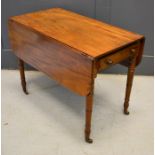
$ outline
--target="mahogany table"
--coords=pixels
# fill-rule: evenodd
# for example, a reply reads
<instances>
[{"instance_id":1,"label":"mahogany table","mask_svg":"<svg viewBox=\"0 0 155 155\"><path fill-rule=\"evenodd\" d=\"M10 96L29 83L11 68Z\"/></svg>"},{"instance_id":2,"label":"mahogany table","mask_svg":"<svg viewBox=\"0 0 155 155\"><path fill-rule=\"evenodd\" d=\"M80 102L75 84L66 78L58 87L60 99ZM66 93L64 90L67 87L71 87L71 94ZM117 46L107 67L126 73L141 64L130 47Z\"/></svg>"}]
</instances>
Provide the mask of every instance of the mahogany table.
<instances>
[{"instance_id":1,"label":"mahogany table","mask_svg":"<svg viewBox=\"0 0 155 155\"><path fill-rule=\"evenodd\" d=\"M85 138L86 142L92 143L92 139L90 137L91 119L93 104L93 96L94 80L98 72L111 66L118 63L128 67L128 71L127 82L124 106L124 114L129 114L128 110L129 100L135 68L141 62L144 44L144 36L134 33L125 30L99 21L87 17L59 8L54 8L26 14L12 17L9 20L9 35L12 47L15 54L19 59L19 67L23 91L27 94L24 70L24 62L28 63L38 70L43 72L67 88L82 96L86 96L86 115Z\"/></svg>"}]
</instances>

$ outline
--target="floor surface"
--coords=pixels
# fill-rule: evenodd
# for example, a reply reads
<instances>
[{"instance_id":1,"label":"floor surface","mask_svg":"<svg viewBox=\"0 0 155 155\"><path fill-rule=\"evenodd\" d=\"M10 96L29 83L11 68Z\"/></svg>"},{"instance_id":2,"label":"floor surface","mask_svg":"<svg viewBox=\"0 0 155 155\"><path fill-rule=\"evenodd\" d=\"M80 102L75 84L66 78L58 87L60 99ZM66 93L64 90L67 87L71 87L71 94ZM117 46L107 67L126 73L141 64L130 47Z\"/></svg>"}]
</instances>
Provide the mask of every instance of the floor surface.
<instances>
[{"instance_id":1,"label":"floor surface","mask_svg":"<svg viewBox=\"0 0 155 155\"><path fill-rule=\"evenodd\" d=\"M26 74L29 95L25 95L22 91L20 83L19 74L17 71L11 71L3 70L2 73L2 155L153 155L153 77L149 76L135 76L133 89L130 102L130 115L126 116L122 112L126 79L126 75L98 75L95 82L95 91L94 106L92 120L92 132L91 136L94 140L93 144L85 144L83 130L84 132L85 106L85 98L77 95L62 87L42 73L35 71L27 71Z\"/></svg>"}]
</instances>

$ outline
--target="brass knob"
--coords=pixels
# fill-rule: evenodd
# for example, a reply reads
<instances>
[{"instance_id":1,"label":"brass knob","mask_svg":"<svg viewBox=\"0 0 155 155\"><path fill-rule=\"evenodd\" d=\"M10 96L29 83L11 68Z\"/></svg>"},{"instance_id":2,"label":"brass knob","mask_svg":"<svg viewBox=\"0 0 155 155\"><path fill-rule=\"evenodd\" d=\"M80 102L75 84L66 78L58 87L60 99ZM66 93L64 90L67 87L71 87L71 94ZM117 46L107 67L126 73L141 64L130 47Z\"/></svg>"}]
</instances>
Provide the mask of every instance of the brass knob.
<instances>
[{"instance_id":1,"label":"brass knob","mask_svg":"<svg viewBox=\"0 0 155 155\"><path fill-rule=\"evenodd\" d=\"M133 48L132 50L131 48L131 52L134 53L137 51Z\"/></svg>"},{"instance_id":2,"label":"brass knob","mask_svg":"<svg viewBox=\"0 0 155 155\"><path fill-rule=\"evenodd\" d=\"M111 59L107 59L106 62L108 64L113 64L113 61Z\"/></svg>"}]
</instances>

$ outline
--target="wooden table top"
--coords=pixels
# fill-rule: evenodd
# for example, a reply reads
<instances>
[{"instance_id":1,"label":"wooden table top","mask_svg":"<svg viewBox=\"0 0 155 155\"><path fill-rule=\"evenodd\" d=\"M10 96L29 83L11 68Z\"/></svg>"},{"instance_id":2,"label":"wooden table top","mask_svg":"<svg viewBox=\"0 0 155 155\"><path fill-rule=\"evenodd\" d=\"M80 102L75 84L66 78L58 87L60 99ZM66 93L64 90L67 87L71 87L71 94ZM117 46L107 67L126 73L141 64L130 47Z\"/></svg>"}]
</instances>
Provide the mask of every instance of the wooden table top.
<instances>
[{"instance_id":1,"label":"wooden table top","mask_svg":"<svg viewBox=\"0 0 155 155\"><path fill-rule=\"evenodd\" d=\"M52 8L54 9L49 9L35 12L21 15L17 16L11 17L11 20L23 25L35 31L44 35L49 38L55 39L71 47L76 49L82 53L91 57L96 58L102 56L111 52L115 50L123 47L134 42L139 40L143 38L143 36L135 33L130 32L120 28L104 23L69 11L59 8Z\"/></svg>"}]
</instances>

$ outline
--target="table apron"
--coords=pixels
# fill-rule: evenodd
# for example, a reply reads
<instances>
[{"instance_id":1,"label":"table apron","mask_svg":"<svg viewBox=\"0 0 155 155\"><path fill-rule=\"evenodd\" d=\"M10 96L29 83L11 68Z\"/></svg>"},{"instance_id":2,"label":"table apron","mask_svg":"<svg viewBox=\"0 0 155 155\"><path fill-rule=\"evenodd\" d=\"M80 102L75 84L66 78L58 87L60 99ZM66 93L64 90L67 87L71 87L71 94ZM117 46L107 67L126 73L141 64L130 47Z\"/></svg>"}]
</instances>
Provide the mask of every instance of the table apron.
<instances>
[{"instance_id":1,"label":"table apron","mask_svg":"<svg viewBox=\"0 0 155 155\"><path fill-rule=\"evenodd\" d=\"M137 43L135 43L131 45L119 50L108 55L101 58L96 61L96 65L97 71L101 71L102 70L110 67L115 64L121 63L121 62L125 61L131 57L137 52L139 51L139 44Z\"/></svg>"}]
</instances>

